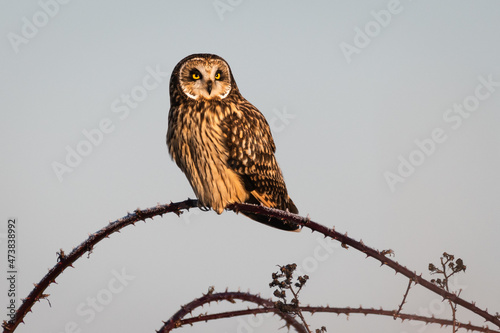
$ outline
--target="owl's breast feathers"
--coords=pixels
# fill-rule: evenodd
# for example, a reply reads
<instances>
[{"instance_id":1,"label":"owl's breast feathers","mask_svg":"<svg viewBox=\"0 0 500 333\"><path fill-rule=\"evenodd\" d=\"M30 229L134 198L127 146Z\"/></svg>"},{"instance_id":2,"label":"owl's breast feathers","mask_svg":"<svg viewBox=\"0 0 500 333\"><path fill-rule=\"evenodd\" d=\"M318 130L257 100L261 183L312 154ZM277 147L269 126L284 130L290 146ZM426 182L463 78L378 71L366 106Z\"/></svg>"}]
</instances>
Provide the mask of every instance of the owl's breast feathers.
<instances>
[{"instance_id":1,"label":"owl's breast feathers","mask_svg":"<svg viewBox=\"0 0 500 333\"><path fill-rule=\"evenodd\" d=\"M223 100L211 101L194 101L170 107L167 142L171 156L187 177L197 196L203 205L210 206L220 214L229 203L242 202L253 203L298 213L296 206L288 195L283 177L274 155L275 145L267 122L262 114L239 94L235 94L237 98L231 96ZM252 214L244 214L255 220L284 230L297 230L299 226L274 218L267 218Z\"/></svg>"}]
</instances>

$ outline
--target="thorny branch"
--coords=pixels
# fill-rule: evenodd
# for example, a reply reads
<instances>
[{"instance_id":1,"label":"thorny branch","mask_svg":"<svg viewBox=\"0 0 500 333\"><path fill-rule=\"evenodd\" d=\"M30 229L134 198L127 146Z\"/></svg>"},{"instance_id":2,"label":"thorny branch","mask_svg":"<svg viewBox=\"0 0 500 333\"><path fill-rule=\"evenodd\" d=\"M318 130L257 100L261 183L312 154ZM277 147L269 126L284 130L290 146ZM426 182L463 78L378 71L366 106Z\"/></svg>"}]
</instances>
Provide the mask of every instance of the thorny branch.
<instances>
[{"instance_id":1,"label":"thorny branch","mask_svg":"<svg viewBox=\"0 0 500 333\"><path fill-rule=\"evenodd\" d=\"M58 254L58 261L34 288L18 308L14 319L8 322L4 321L2 325L5 333L13 332L24 319L26 315L32 308L35 302L48 297L44 292L67 267L71 267L74 262L86 253L91 253L93 248L98 242L125 227L139 221L172 212L179 215L184 211L198 206L198 201L189 199L184 201L162 205L159 204L155 207L142 210L138 209L124 217L110 223L105 227L90 236L82 243L66 255L62 249ZM388 266L431 291L454 303L466 308L500 327L500 317L492 315L476 306L475 303L468 302L428 281L405 267L387 257L387 251L378 251L369 247L364 244L334 230L303 217L283 211L266 207L247 204L233 204L228 207L229 210L253 213L271 217L276 217L311 229L340 242L344 248L352 247L379 261L384 265Z\"/></svg>"},{"instance_id":2,"label":"thorny branch","mask_svg":"<svg viewBox=\"0 0 500 333\"><path fill-rule=\"evenodd\" d=\"M262 298L259 296L241 292L226 292L220 293L209 293L185 305L167 321L166 321L161 329L156 332L161 333L170 332L172 329L177 328L185 324L191 324L189 320L199 321L194 319L203 317L203 315L182 320L182 318L197 308L209 303L216 301L226 300L233 303L235 299L241 300L254 303L262 307L251 309L238 311L229 316L225 313L212 315L204 320L211 320L246 314L252 314L261 309L268 309L272 311L265 311L268 312L274 312L282 317L285 321L287 327L294 327L298 333L306 333L304 327L291 316L274 308L274 303L270 300Z\"/></svg>"},{"instance_id":3,"label":"thorny branch","mask_svg":"<svg viewBox=\"0 0 500 333\"><path fill-rule=\"evenodd\" d=\"M62 249L58 254L57 264L48 272L23 301L21 305L17 310L13 320L3 322L4 333L14 332L17 326L23 321L26 314L30 311L35 302L48 297L49 295L43 293L50 284L55 283L56 278L67 268L72 266L73 263L87 252L90 254L93 248L98 242L125 227L132 224L132 225L139 221L172 212L178 215L182 214L182 210L187 210L198 206L198 201L189 199L182 202L166 204L142 210L138 209L133 213L129 213L124 217L112 222L97 232L92 234L83 242L78 246L72 250L70 254L66 255Z\"/></svg>"},{"instance_id":4,"label":"thorny branch","mask_svg":"<svg viewBox=\"0 0 500 333\"><path fill-rule=\"evenodd\" d=\"M247 293L227 292L208 294L185 305L173 316L168 320L159 332L164 333L169 332L174 329L186 325L191 325L198 322L205 322L210 320L235 317L238 316L253 315L272 312L276 314L278 310L271 300L264 299L257 295ZM202 314L183 319L189 312L210 302L222 300L231 300L235 299L235 294L241 295L240 299L251 300L262 307L211 314ZM347 317L351 314L376 315L386 316L390 317L394 315L394 310L389 310L369 308L331 307L301 306L297 308L303 312L307 312L312 314L321 313L345 314ZM454 321L446 319L401 313L397 316L403 321L410 320L423 322L427 324L437 324L443 326L452 326ZM460 323L460 327L467 330L492 333L500 333L500 331L492 330L488 328L465 323ZM292 325L299 332L305 332L303 326L299 324L298 326ZM199 302L203 297L204 303ZM189 311L184 310L189 308Z\"/></svg>"},{"instance_id":5,"label":"thorny branch","mask_svg":"<svg viewBox=\"0 0 500 333\"><path fill-rule=\"evenodd\" d=\"M475 302L469 302L452 293L445 290L425 279L421 276L396 262L386 256L387 251L379 251L367 246L361 241L357 241L347 236L347 234L342 234L334 230L334 228L329 228L301 216L287 212L266 207L248 204L234 204L227 208L237 212L248 212L273 217L281 218L287 221L301 225L336 240L340 242L344 248L352 247L364 253L367 257L371 257L379 261L382 265L386 265L393 269L397 273L399 273L419 284L423 287L439 295L445 299L461 306L473 312L494 324L500 327L500 317L491 314L475 305Z\"/></svg>"}]
</instances>

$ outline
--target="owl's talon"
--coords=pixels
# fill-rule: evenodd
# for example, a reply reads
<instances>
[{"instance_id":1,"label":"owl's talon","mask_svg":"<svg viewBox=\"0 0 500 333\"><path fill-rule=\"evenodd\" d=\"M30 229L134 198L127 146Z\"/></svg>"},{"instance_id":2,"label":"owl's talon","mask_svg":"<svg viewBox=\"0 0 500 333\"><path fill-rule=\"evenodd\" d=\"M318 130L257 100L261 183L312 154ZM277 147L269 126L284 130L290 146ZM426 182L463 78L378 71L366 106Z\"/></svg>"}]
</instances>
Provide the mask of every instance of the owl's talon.
<instances>
[{"instance_id":1,"label":"owl's talon","mask_svg":"<svg viewBox=\"0 0 500 333\"><path fill-rule=\"evenodd\" d=\"M210 211L210 207L205 206L201 205L198 206L200 210L206 212Z\"/></svg>"}]
</instances>

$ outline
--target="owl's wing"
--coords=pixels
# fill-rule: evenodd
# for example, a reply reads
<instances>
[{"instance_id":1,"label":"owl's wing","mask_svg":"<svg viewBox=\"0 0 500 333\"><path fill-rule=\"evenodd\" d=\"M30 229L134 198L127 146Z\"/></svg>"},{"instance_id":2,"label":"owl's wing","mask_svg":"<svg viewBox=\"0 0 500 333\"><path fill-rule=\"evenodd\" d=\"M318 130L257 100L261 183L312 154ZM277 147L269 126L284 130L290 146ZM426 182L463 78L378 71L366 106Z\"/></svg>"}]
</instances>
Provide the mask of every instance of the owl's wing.
<instances>
[{"instance_id":1,"label":"owl's wing","mask_svg":"<svg viewBox=\"0 0 500 333\"><path fill-rule=\"evenodd\" d=\"M245 100L238 104L238 109L225 119L223 127L226 135L229 152L228 164L243 180L245 187L252 197L249 202L283 210L287 210L293 213L298 213L298 210L288 195L283 176L275 157L275 146L268 123L262 114L250 103ZM287 224L283 225L283 221L279 221L281 225L272 225L279 228L289 230L296 230L299 226ZM266 220L265 224L272 224Z\"/></svg>"}]
</instances>

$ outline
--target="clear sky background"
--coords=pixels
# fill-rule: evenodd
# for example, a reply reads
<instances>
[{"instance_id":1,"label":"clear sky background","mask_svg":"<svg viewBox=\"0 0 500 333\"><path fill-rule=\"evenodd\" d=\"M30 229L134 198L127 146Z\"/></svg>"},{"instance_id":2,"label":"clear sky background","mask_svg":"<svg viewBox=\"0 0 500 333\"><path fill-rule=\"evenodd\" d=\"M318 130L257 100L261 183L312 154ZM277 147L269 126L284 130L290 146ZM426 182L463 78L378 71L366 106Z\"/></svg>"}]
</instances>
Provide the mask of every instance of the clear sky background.
<instances>
[{"instance_id":1,"label":"clear sky background","mask_svg":"<svg viewBox=\"0 0 500 333\"><path fill-rule=\"evenodd\" d=\"M228 61L242 94L264 114L271 125L280 162L290 194L303 216L337 229L378 249L393 249L397 261L429 278L427 267L446 251L464 259L468 271L453 281L454 288L463 288L462 296L495 313L500 310L499 222L500 154L500 26L498 1L417 0L367 1L121 1L2 1L0 40L1 165L0 215L1 266L5 272L6 219L18 217L19 293L23 298L56 262L56 253L61 248L68 252L95 231L132 210L195 197L185 177L169 157L165 141L169 105L168 82L172 69L185 55L201 52L217 53ZM98 244L89 258L81 258L49 288L50 302L37 303L17 332L64 332L73 325L76 332L154 332L181 306L215 286L215 291L242 289L271 298L271 273L280 265L295 262L311 277L300 298L304 304L395 308L400 304L408 280L351 249L347 250L306 230L294 234L273 229L236 214L193 211L180 217L170 215L130 227ZM316 315L309 321L314 329L324 325L331 332L447 332L452 330L378 317ZM228 319L179 329L184 332L272 332L283 325L274 317ZM447 306L436 296L418 286L411 289L405 312L449 317ZM210 312L248 306L239 304L202 309ZM459 319L484 323L460 308ZM2 277L0 302L5 305L7 284ZM89 303L92 298L99 300L94 308Z\"/></svg>"}]
</instances>

